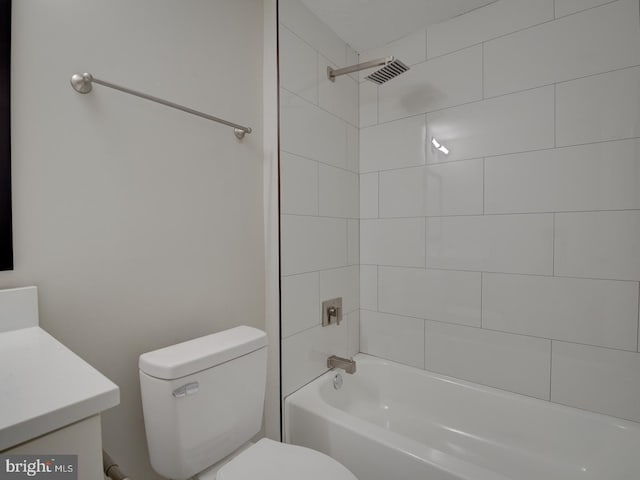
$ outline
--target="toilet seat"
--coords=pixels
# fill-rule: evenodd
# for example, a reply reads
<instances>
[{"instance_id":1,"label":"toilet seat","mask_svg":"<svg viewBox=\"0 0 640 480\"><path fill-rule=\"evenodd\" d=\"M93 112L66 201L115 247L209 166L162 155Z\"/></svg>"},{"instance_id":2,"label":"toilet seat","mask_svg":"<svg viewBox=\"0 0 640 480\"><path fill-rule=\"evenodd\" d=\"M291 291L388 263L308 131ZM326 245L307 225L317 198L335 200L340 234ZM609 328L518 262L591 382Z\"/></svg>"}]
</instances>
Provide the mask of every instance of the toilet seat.
<instances>
[{"instance_id":1,"label":"toilet seat","mask_svg":"<svg viewBox=\"0 0 640 480\"><path fill-rule=\"evenodd\" d=\"M346 467L323 453L307 448L293 445L285 444L264 438L237 456L218 471L215 480L245 480L249 479L272 480L324 480L328 479L337 480L358 480Z\"/></svg>"}]
</instances>

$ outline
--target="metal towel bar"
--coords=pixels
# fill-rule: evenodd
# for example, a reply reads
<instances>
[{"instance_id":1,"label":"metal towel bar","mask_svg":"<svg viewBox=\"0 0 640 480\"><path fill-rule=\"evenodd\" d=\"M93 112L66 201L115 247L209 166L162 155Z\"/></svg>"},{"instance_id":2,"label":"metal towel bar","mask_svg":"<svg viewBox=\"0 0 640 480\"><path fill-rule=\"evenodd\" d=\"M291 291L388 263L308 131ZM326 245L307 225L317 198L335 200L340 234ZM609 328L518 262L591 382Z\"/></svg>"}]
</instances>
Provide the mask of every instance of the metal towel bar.
<instances>
[{"instance_id":1,"label":"metal towel bar","mask_svg":"<svg viewBox=\"0 0 640 480\"><path fill-rule=\"evenodd\" d=\"M244 138L245 134L253 132L251 128L230 122L220 118L153 96L124 87L99 79L88 73L77 73L71 76L71 85L78 93L85 94L91 92L93 83L94 83L142 98L157 103L191 114L213 121L232 127L235 135L239 139Z\"/></svg>"}]
</instances>

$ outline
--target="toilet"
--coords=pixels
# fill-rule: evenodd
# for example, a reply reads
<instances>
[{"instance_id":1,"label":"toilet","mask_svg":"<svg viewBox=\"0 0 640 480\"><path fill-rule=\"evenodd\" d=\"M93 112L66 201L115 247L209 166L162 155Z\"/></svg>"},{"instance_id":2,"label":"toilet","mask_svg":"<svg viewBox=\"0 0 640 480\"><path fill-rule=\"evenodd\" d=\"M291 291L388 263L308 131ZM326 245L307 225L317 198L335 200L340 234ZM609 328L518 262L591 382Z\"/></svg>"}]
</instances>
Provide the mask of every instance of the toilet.
<instances>
[{"instance_id":1,"label":"toilet","mask_svg":"<svg viewBox=\"0 0 640 480\"><path fill-rule=\"evenodd\" d=\"M285 444L264 438L253 444L249 440L261 430L266 381L267 347L266 333L245 325L142 354L139 359L139 370L146 435L151 463L155 471L165 477L175 480L194 478L202 480L247 480L252 479L277 480L357 480L355 476L341 464L324 454L307 448Z\"/></svg>"}]
</instances>

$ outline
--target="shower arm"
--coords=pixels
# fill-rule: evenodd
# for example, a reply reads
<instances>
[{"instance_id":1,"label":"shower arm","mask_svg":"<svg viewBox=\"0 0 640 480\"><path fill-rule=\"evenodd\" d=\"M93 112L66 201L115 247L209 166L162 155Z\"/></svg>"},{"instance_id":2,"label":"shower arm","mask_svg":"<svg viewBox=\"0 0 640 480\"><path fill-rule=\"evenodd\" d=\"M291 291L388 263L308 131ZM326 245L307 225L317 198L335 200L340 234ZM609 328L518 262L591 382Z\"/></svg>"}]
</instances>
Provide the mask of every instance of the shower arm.
<instances>
[{"instance_id":1,"label":"shower arm","mask_svg":"<svg viewBox=\"0 0 640 480\"><path fill-rule=\"evenodd\" d=\"M329 66L327 69L327 75L329 79L333 82L335 82L335 78L339 76L375 67L387 65L395 60L395 57L391 56L381 58L350 66L338 69L334 69Z\"/></svg>"}]
</instances>

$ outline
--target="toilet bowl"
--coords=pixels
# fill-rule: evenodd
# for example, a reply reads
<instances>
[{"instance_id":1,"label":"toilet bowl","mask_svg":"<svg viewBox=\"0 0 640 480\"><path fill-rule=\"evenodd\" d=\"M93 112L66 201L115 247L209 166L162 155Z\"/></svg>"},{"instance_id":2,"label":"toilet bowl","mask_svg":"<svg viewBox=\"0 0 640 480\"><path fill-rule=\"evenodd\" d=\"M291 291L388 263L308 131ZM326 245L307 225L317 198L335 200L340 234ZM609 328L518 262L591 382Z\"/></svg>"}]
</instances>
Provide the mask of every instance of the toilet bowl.
<instances>
[{"instance_id":1,"label":"toilet bowl","mask_svg":"<svg viewBox=\"0 0 640 480\"><path fill-rule=\"evenodd\" d=\"M354 475L337 461L322 453L303 447L285 444L264 438L252 445L247 442L261 430L266 380L266 333L251 327L241 326L143 354L139 357L139 370L146 435L152 467L162 476L176 480L184 480L194 477L201 480L247 480L251 479L274 480L357 480Z\"/></svg>"}]
</instances>

